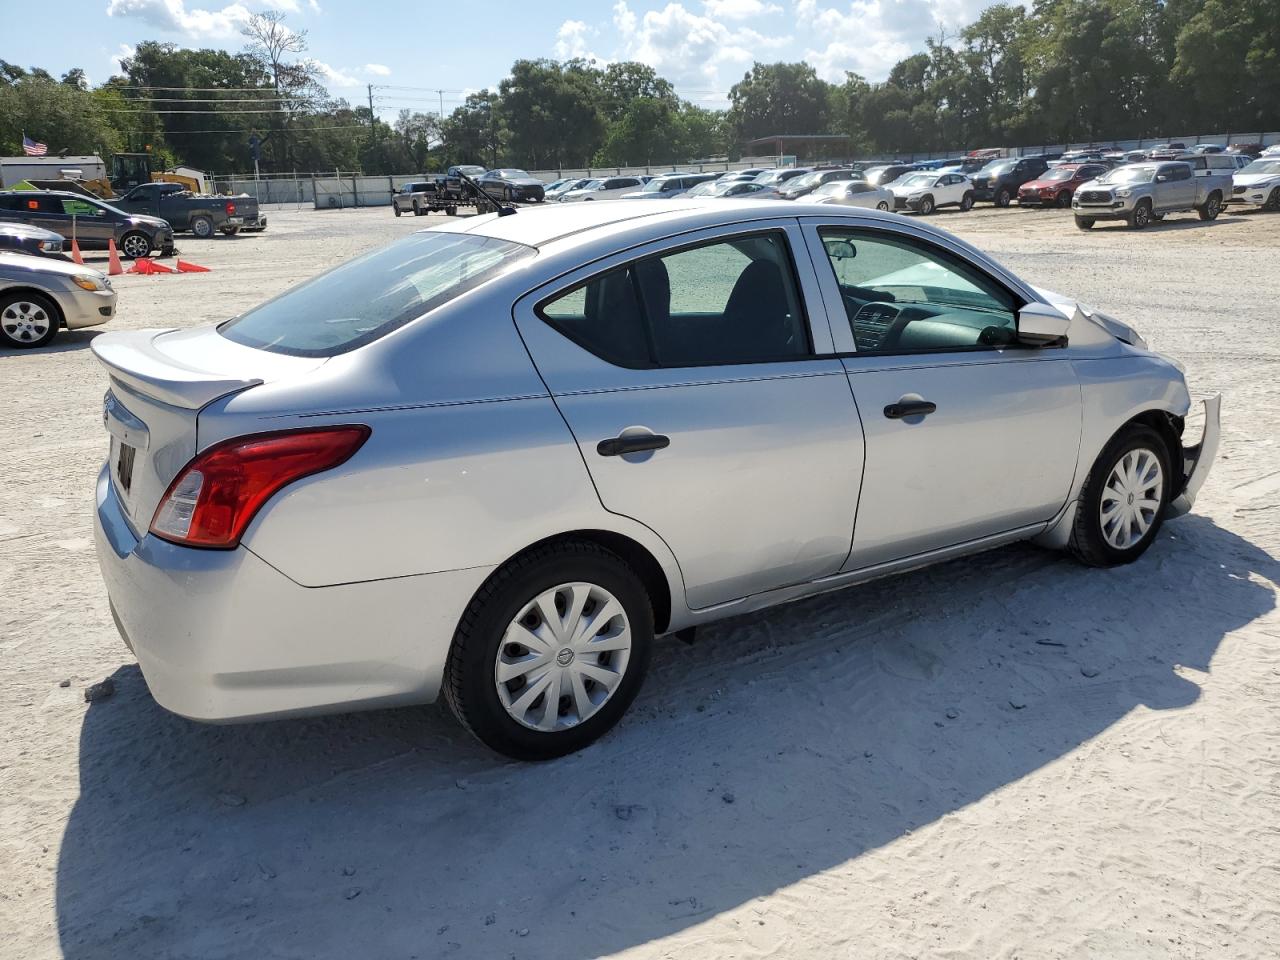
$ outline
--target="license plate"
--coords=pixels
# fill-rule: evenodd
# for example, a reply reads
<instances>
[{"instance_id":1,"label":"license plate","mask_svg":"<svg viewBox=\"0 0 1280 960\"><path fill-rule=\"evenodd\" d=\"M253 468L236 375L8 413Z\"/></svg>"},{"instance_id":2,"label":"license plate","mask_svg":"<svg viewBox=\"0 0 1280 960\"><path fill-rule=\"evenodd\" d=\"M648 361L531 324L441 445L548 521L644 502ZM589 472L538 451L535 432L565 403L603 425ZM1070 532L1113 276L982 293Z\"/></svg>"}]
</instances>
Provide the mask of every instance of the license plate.
<instances>
[{"instance_id":1,"label":"license plate","mask_svg":"<svg viewBox=\"0 0 1280 960\"><path fill-rule=\"evenodd\" d=\"M126 494L130 491L135 458L135 448L121 442L116 467L116 475L122 491Z\"/></svg>"}]
</instances>

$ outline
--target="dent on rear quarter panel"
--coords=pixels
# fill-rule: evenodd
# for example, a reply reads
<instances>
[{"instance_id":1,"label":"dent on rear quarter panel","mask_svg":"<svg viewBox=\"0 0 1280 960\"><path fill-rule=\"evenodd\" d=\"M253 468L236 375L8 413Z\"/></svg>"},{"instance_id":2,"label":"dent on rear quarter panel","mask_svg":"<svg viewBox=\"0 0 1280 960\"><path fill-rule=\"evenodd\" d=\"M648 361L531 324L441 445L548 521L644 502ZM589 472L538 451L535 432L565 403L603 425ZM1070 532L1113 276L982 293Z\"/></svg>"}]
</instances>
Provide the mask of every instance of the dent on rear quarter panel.
<instances>
[{"instance_id":1,"label":"dent on rear quarter panel","mask_svg":"<svg viewBox=\"0 0 1280 960\"><path fill-rule=\"evenodd\" d=\"M1081 385L1083 410L1081 447L1072 499L1078 498L1079 490L1102 449L1123 424L1144 411L1158 410L1185 417L1190 407L1190 397L1182 374L1168 362L1155 355L1137 352L1108 358L1072 361Z\"/></svg>"}]
</instances>

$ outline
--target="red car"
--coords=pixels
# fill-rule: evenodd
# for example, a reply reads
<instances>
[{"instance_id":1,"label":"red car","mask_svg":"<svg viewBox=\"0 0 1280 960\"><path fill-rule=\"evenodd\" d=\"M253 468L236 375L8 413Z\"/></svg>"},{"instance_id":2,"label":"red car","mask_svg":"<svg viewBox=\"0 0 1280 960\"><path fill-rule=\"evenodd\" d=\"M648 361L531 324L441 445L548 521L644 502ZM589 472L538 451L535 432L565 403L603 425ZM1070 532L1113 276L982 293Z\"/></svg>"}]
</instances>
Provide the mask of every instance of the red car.
<instances>
[{"instance_id":1,"label":"red car","mask_svg":"<svg viewBox=\"0 0 1280 960\"><path fill-rule=\"evenodd\" d=\"M1097 163L1081 163L1077 164L1064 164L1050 168L1039 178L1023 185L1019 188L1017 200L1020 206L1054 206L1065 208L1070 206L1072 197L1077 187L1103 174L1110 167Z\"/></svg>"}]
</instances>

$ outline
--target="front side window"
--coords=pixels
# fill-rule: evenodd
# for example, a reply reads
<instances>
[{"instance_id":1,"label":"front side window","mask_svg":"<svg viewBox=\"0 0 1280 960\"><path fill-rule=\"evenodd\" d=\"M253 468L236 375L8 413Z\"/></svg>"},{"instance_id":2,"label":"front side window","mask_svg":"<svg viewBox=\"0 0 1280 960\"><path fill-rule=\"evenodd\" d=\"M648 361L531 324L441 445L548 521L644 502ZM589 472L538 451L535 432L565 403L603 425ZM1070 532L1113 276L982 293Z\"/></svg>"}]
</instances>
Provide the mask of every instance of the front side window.
<instances>
[{"instance_id":1,"label":"front side window","mask_svg":"<svg viewBox=\"0 0 1280 960\"><path fill-rule=\"evenodd\" d=\"M782 233L768 232L695 246L643 259L598 276L540 305L537 312L545 321L574 342L612 364L639 369L790 360L813 354L785 237Z\"/></svg>"},{"instance_id":2,"label":"front side window","mask_svg":"<svg viewBox=\"0 0 1280 960\"><path fill-rule=\"evenodd\" d=\"M896 354L994 348L1015 342L1017 304L1012 294L976 268L936 247L890 233L846 228L823 228L819 234L840 290L858 353Z\"/></svg>"},{"instance_id":3,"label":"front side window","mask_svg":"<svg viewBox=\"0 0 1280 960\"><path fill-rule=\"evenodd\" d=\"M354 259L220 325L219 332L231 341L260 349L297 356L328 357L362 346L423 315L493 277L512 264L535 255L533 248L507 241L475 235L425 231Z\"/></svg>"}]
</instances>

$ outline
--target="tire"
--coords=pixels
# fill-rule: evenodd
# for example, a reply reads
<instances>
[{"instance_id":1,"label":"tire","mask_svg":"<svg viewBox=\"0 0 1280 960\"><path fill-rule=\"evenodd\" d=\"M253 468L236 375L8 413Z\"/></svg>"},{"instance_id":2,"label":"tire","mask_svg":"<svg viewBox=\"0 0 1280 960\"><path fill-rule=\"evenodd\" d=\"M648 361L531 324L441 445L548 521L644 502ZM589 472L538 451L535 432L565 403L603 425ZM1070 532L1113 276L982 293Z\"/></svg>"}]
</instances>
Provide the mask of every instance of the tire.
<instances>
[{"instance_id":1,"label":"tire","mask_svg":"<svg viewBox=\"0 0 1280 960\"><path fill-rule=\"evenodd\" d=\"M1125 427L1110 442L1096 461L1081 491L1068 548L1077 559L1086 565L1104 567L1131 563L1143 554L1154 540L1161 526L1170 498L1170 485L1173 480L1168 449L1162 436L1149 426L1134 423ZM1140 470L1144 478L1137 484L1127 484L1115 476L1127 465ZM1158 491L1155 497L1150 496L1153 488L1147 481L1152 474L1149 465L1153 460L1158 467ZM1101 515L1105 500L1121 518L1107 523ZM1150 509L1129 506L1150 501ZM1129 522L1133 517L1141 517L1140 521Z\"/></svg>"},{"instance_id":2,"label":"tire","mask_svg":"<svg viewBox=\"0 0 1280 960\"><path fill-rule=\"evenodd\" d=\"M925 216L931 215L935 209L934 199L930 196L926 195L921 200L917 209L919 214Z\"/></svg>"},{"instance_id":3,"label":"tire","mask_svg":"<svg viewBox=\"0 0 1280 960\"><path fill-rule=\"evenodd\" d=\"M994 199L995 206L1003 208L1009 207L1012 199L1010 192L1007 188L1001 188L997 193Z\"/></svg>"},{"instance_id":4,"label":"tire","mask_svg":"<svg viewBox=\"0 0 1280 960\"><path fill-rule=\"evenodd\" d=\"M1085 217L1075 216L1075 223L1078 229L1086 231L1092 229L1096 222L1095 218L1089 217Z\"/></svg>"},{"instance_id":5,"label":"tire","mask_svg":"<svg viewBox=\"0 0 1280 960\"><path fill-rule=\"evenodd\" d=\"M626 711L641 686L648 664L654 631L651 601L639 578L619 556L591 542L569 541L540 546L506 564L491 576L470 603L457 628L445 670L444 693L452 711L465 728L493 750L518 760L533 761L555 758L582 749L612 728ZM619 612L606 621L604 629L629 632L630 648L590 654L552 634L551 622L541 614L553 594L556 612L564 613L577 589L585 590L587 604L617 602ZM557 684L556 712L549 717L545 690L526 703L521 700L545 681ZM498 668L517 666L525 660L539 664L499 682ZM576 662L602 675L617 676L612 688L573 667ZM540 659L536 647L523 645L512 636L549 641ZM536 729L539 724L549 724L552 729Z\"/></svg>"},{"instance_id":6,"label":"tire","mask_svg":"<svg viewBox=\"0 0 1280 960\"><path fill-rule=\"evenodd\" d=\"M119 246L119 252L128 259L137 259L147 257L153 249L151 240L143 233L135 231L125 234L121 239Z\"/></svg>"},{"instance_id":7,"label":"tire","mask_svg":"<svg viewBox=\"0 0 1280 960\"><path fill-rule=\"evenodd\" d=\"M1071 194L1066 191L1061 191L1056 198L1056 206L1061 209L1070 208L1072 199Z\"/></svg>"},{"instance_id":8,"label":"tire","mask_svg":"<svg viewBox=\"0 0 1280 960\"><path fill-rule=\"evenodd\" d=\"M890 208L887 201L882 200L877 203L876 209L882 212L888 212Z\"/></svg>"},{"instance_id":9,"label":"tire","mask_svg":"<svg viewBox=\"0 0 1280 960\"><path fill-rule=\"evenodd\" d=\"M1271 192L1262 206L1262 209L1269 212L1280 212L1280 187L1276 187Z\"/></svg>"},{"instance_id":10,"label":"tire","mask_svg":"<svg viewBox=\"0 0 1280 960\"><path fill-rule=\"evenodd\" d=\"M200 215L192 218L189 225L192 233L197 239L208 239L214 236L214 225L212 220L209 216Z\"/></svg>"},{"instance_id":11,"label":"tire","mask_svg":"<svg viewBox=\"0 0 1280 960\"><path fill-rule=\"evenodd\" d=\"M21 349L44 346L56 336L61 324L61 318L57 308L48 298L36 293L19 292L0 295L0 345Z\"/></svg>"},{"instance_id":12,"label":"tire","mask_svg":"<svg viewBox=\"0 0 1280 960\"><path fill-rule=\"evenodd\" d=\"M1128 222L1131 229L1145 229L1152 221L1152 208L1149 200L1140 201L1128 218Z\"/></svg>"},{"instance_id":13,"label":"tire","mask_svg":"<svg viewBox=\"0 0 1280 960\"><path fill-rule=\"evenodd\" d=\"M446 215L452 217L457 215L457 207L453 205L450 205L445 208Z\"/></svg>"},{"instance_id":14,"label":"tire","mask_svg":"<svg viewBox=\"0 0 1280 960\"><path fill-rule=\"evenodd\" d=\"M220 232L229 237L237 235L241 229L240 227L230 227L228 228L223 228Z\"/></svg>"},{"instance_id":15,"label":"tire","mask_svg":"<svg viewBox=\"0 0 1280 960\"><path fill-rule=\"evenodd\" d=\"M1218 192L1214 191L1207 199L1204 205L1197 208L1197 214L1202 221L1213 221L1219 216L1222 211L1222 202L1221 197Z\"/></svg>"},{"instance_id":16,"label":"tire","mask_svg":"<svg viewBox=\"0 0 1280 960\"><path fill-rule=\"evenodd\" d=\"M966 192L962 198L959 208L962 212L968 212L974 206L974 196L972 192Z\"/></svg>"},{"instance_id":17,"label":"tire","mask_svg":"<svg viewBox=\"0 0 1280 960\"><path fill-rule=\"evenodd\" d=\"M424 215L424 212L419 204L414 203L412 208L413 210L413 214L416 218Z\"/></svg>"},{"instance_id":18,"label":"tire","mask_svg":"<svg viewBox=\"0 0 1280 960\"><path fill-rule=\"evenodd\" d=\"M394 215L398 218L402 216L402 212L399 207L393 204L393 209Z\"/></svg>"}]
</instances>

